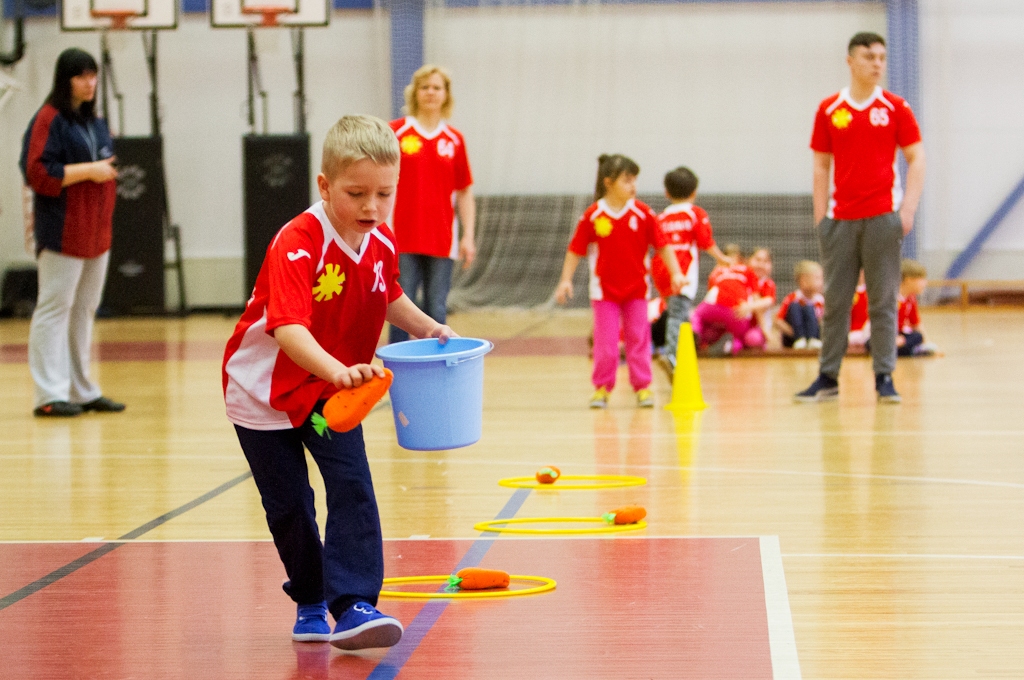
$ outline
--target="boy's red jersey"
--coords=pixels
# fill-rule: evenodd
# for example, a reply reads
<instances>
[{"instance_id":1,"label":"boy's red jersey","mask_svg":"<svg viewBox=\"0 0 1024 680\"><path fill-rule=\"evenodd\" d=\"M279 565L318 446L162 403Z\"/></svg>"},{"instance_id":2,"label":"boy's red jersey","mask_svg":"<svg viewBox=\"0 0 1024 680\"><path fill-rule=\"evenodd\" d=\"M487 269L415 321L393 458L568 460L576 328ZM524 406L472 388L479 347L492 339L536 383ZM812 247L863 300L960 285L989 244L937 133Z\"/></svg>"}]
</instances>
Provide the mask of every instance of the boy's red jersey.
<instances>
[{"instance_id":1,"label":"boy's red jersey","mask_svg":"<svg viewBox=\"0 0 1024 680\"><path fill-rule=\"evenodd\" d=\"M833 179L827 216L839 220L853 220L873 217L899 209L903 193L896 167L896 152L898 147L906 147L921 141L921 134L912 110L905 100L877 86L868 101L858 104L852 101L848 87L821 102L817 111L811 143L813 151L833 154Z\"/></svg>"},{"instance_id":2,"label":"boy's red jersey","mask_svg":"<svg viewBox=\"0 0 1024 680\"><path fill-rule=\"evenodd\" d=\"M426 133L412 116L392 121L390 125L398 138L401 151L401 166L392 222L400 253L412 253L444 258L458 257L458 225L455 218L454 193L470 186L473 182L463 136L459 131L443 122L431 133Z\"/></svg>"},{"instance_id":3,"label":"boy's red jersey","mask_svg":"<svg viewBox=\"0 0 1024 680\"><path fill-rule=\"evenodd\" d=\"M797 289L783 298L779 309L776 315L777 319L785 321L790 305L796 302L806 304L811 303L814 308L815 314L819 321L823 318L824 312L824 297L819 292L808 298L801 290Z\"/></svg>"},{"instance_id":4,"label":"boy's red jersey","mask_svg":"<svg viewBox=\"0 0 1024 680\"><path fill-rule=\"evenodd\" d=\"M735 264L728 267L721 266L714 268L709 277L709 289L705 297L704 301L710 304L718 304L734 309L748 301L752 293L758 290L759 284L756 274L747 266L743 264Z\"/></svg>"},{"instance_id":5,"label":"boy's red jersey","mask_svg":"<svg viewBox=\"0 0 1024 680\"><path fill-rule=\"evenodd\" d=\"M909 333L914 331L916 327L920 325L920 320L916 296L912 295L905 297L901 295L898 298L899 305L898 312L898 332L903 333Z\"/></svg>"},{"instance_id":6,"label":"boy's red jersey","mask_svg":"<svg viewBox=\"0 0 1024 680\"><path fill-rule=\"evenodd\" d=\"M318 401L336 393L336 387L298 366L281 350L273 335L274 328L295 323L306 327L324 350L347 366L372 361L389 304L402 295L394 237L388 227L382 224L364 237L360 252L353 251L338 235L319 202L286 224L270 243L251 297L225 349L222 376L228 419L233 423L255 430L285 429L302 425Z\"/></svg>"},{"instance_id":7,"label":"boy's red jersey","mask_svg":"<svg viewBox=\"0 0 1024 680\"><path fill-rule=\"evenodd\" d=\"M660 249L666 245L666 240L651 209L641 202L631 198L619 212L613 212L602 198L587 209L580 220L568 248L569 251L581 257L588 256L590 268L590 299L620 302L647 298L647 289L645 257L650 247Z\"/></svg>"},{"instance_id":8,"label":"boy's red jersey","mask_svg":"<svg viewBox=\"0 0 1024 680\"><path fill-rule=\"evenodd\" d=\"M866 290L866 286L858 285L854 295L851 311L851 316L850 331L860 331L866 326L869 316L869 310Z\"/></svg>"},{"instance_id":9,"label":"boy's red jersey","mask_svg":"<svg viewBox=\"0 0 1024 680\"><path fill-rule=\"evenodd\" d=\"M679 293L692 299L696 294L699 282L698 261L699 250L706 250L715 245L711 224L706 211L691 203L676 203L668 206L657 218L669 246L675 254L681 270L689 282ZM671 295L671 274L660 257L655 257L652 262L651 271L653 281L660 295L666 297Z\"/></svg>"}]
</instances>

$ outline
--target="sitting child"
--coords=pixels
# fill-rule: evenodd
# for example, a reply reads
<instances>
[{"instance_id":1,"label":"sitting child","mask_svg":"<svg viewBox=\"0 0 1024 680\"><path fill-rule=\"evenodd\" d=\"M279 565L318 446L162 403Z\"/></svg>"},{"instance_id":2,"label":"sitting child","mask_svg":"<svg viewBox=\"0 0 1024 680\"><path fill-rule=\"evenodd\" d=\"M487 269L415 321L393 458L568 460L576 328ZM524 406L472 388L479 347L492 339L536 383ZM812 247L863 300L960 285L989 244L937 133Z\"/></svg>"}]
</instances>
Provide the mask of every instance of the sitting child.
<instances>
[{"instance_id":1,"label":"sitting child","mask_svg":"<svg viewBox=\"0 0 1024 680\"><path fill-rule=\"evenodd\" d=\"M756 334L749 334L749 342L745 342L747 347L755 347L763 349L766 343L767 333L771 325L771 318L767 312L776 302L776 284L771 277L773 265L771 251L765 247L756 247L746 262L757 276L758 284L750 306L753 313L752 328L761 334L759 341Z\"/></svg>"},{"instance_id":2,"label":"sitting child","mask_svg":"<svg viewBox=\"0 0 1024 680\"><path fill-rule=\"evenodd\" d=\"M821 265L814 261L804 260L795 265L794 272L797 289L784 298L775 319L776 326L781 330L783 347L797 349L820 349L822 344L820 338L820 323L824 313L823 280L823 271Z\"/></svg>"},{"instance_id":3,"label":"sitting child","mask_svg":"<svg viewBox=\"0 0 1024 680\"><path fill-rule=\"evenodd\" d=\"M850 330L848 337L848 346L852 348L866 348L870 338L870 325L868 301L863 269L861 269L851 308Z\"/></svg>"},{"instance_id":4,"label":"sitting child","mask_svg":"<svg viewBox=\"0 0 1024 680\"><path fill-rule=\"evenodd\" d=\"M901 281L898 298L899 303L898 316L898 334L896 340L898 356L929 356L937 353L937 348L934 344L925 341L918 311L917 296L922 294L927 286L927 273L925 267L916 261L907 259L901 263Z\"/></svg>"},{"instance_id":5,"label":"sitting child","mask_svg":"<svg viewBox=\"0 0 1024 680\"><path fill-rule=\"evenodd\" d=\"M731 335L731 340L724 349L726 354L736 354L745 347L761 347L764 343L764 336L754 323L752 303L756 301L756 292L759 286L757 276L751 268L742 262L737 249L727 246L724 252L731 265L715 267L709 276L707 295L691 314L691 325L699 348L706 348L727 334Z\"/></svg>"}]
</instances>

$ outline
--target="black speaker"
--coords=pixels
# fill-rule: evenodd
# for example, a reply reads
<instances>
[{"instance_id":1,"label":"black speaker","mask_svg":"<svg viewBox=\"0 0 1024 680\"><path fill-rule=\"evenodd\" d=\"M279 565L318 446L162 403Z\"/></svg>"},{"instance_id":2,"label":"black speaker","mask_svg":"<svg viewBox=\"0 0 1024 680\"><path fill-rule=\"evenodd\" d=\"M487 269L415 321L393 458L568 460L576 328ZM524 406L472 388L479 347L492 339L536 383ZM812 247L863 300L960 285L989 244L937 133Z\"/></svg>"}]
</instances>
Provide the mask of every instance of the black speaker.
<instances>
[{"instance_id":1,"label":"black speaker","mask_svg":"<svg viewBox=\"0 0 1024 680\"><path fill-rule=\"evenodd\" d=\"M105 288L101 304L101 313L108 315L139 314L163 314L165 310L164 258L165 192L161 137L118 137L113 139L118 171L117 196L113 218L113 239Z\"/></svg>"},{"instance_id":2,"label":"black speaker","mask_svg":"<svg viewBox=\"0 0 1024 680\"><path fill-rule=\"evenodd\" d=\"M245 262L245 300L249 297L271 240L284 224L307 209L310 204L310 142L307 134L287 135L248 135L243 138L245 232L244 236Z\"/></svg>"}]
</instances>

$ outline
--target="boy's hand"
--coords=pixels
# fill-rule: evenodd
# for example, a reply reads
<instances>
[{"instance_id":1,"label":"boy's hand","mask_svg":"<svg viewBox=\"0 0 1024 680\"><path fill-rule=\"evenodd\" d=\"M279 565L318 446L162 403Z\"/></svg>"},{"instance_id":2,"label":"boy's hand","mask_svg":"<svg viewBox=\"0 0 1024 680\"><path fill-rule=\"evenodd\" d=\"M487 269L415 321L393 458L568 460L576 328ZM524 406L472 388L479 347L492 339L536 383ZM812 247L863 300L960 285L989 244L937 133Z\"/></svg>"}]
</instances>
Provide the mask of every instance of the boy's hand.
<instances>
[{"instance_id":1,"label":"boy's hand","mask_svg":"<svg viewBox=\"0 0 1024 680\"><path fill-rule=\"evenodd\" d=\"M440 344L446 344L449 339L455 337L459 337L451 328L446 325L437 324L428 334L426 338L434 338L438 339Z\"/></svg>"},{"instance_id":2,"label":"boy's hand","mask_svg":"<svg viewBox=\"0 0 1024 680\"><path fill-rule=\"evenodd\" d=\"M336 388L342 389L357 387L376 376L382 378L385 376L383 367L370 364L356 364L356 365L344 367L336 373L332 382Z\"/></svg>"},{"instance_id":3,"label":"boy's hand","mask_svg":"<svg viewBox=\"0 0 1024 680\"><path fill-rule=\"evenodd\" d=\"M673 275L671 279L671 290L674 295L678 295L689 282L689 281L682 273L677 275Z\"/></svg>"},{"instance_id":4,"label":"boy's hand","mask_svg":"<svg viewBox=\"0 0 1024 680\"><path fill-rule=\"evenodd\" d=\"M555 298L557 303L563 305L574 297L574 292L572 282L563 280L559 282L555 292Z\"/></svg>"},{"instance_id":5,"label":"boy's hand","mask_svg":"<svg viewBox=\"0 0 1024 680\"><path fill-rule=\"evenodd\" d=\"M742 303L734 309L734 314L736 318L743 319L749 318L752 314L753 310L752 304L748 301Z\"/></svg>"}]
</instances>

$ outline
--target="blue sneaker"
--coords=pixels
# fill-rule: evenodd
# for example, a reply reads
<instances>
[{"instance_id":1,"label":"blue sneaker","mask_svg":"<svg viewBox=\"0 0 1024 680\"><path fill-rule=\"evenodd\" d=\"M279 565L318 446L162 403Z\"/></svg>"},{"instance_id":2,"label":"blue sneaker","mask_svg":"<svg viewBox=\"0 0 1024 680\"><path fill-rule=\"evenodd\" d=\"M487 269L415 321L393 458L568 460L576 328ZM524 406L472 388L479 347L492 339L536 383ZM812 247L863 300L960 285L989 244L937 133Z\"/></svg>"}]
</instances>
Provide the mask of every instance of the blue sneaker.
<instances>
[{"instance_id":1,"label":"blue sneaker","mask_svg":"<svg viewBox=\"0 0 1024 680\"><path fill-rule=\"evenodd\" d=\"M833 400L838 397L838 383L836 379L822 373L818 377L807 389L794 395L795 402L817 402Z\"/></svg>"},{"instance_id":2,"label":"blue sneaker","mask_svg":"<svg viewBox=\"0 0 1024 680\"><path fill-rule=\"evenodd\" d=\"M371 605L365 602L357 602L345 611L337 621L334 631L330 636L330 644L343 650L354 650L378 647L390 647L398 643L404 632L402 624L395 618L382 614Z\"/></svg>"},{"instance_id":3,"label":"blue sneaker","mask_svg":"<svg viewBox=\"0 0 1024 680\"><path fill-rule=\"evenodd\" d=\"M901 403L901 397L896 391L890 374L876 374L876 390L878 397L878 401L882 403Z\"/></svg>"},{"instance_id":4,"label":"blue sneaker","mask_svg":"<svg viewBox=\"0 0 1024 680\"><path fill-rule=\"evenodd\" d=\"M327 618L327 612L326 602L314 604L297 606L297 619L293 628L292 639L299 642L326 642L330 640L331 630Z\"/></svg>"}]
</instances>

